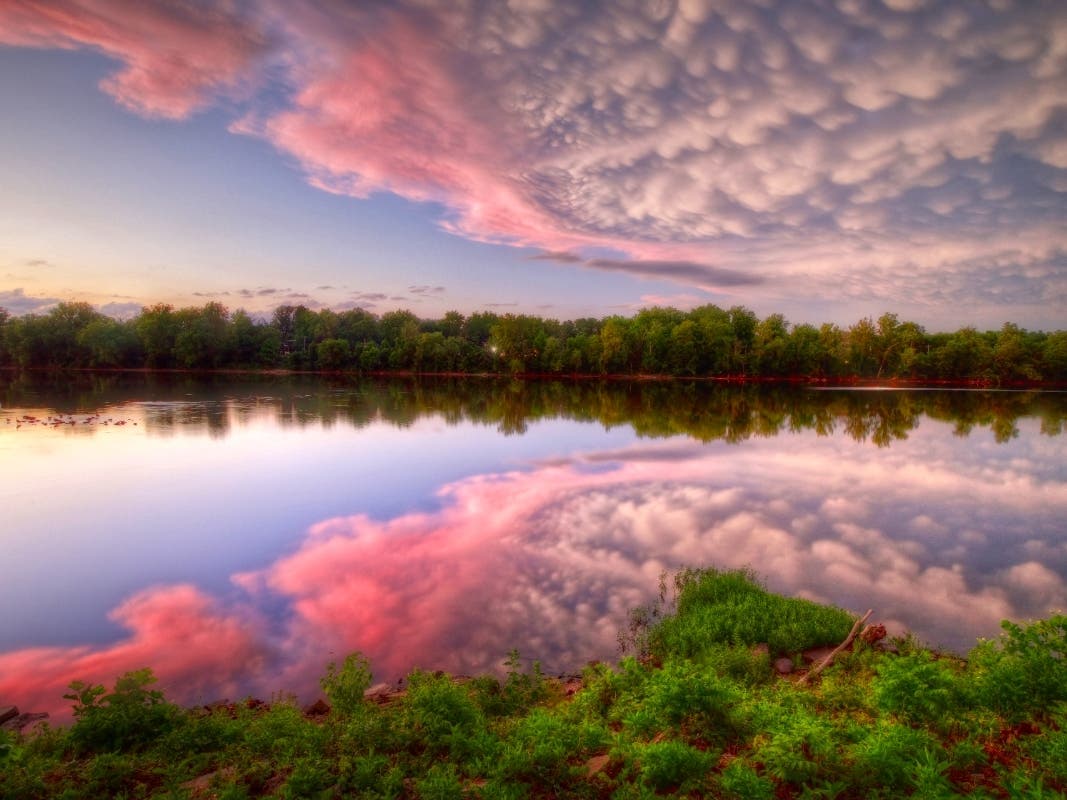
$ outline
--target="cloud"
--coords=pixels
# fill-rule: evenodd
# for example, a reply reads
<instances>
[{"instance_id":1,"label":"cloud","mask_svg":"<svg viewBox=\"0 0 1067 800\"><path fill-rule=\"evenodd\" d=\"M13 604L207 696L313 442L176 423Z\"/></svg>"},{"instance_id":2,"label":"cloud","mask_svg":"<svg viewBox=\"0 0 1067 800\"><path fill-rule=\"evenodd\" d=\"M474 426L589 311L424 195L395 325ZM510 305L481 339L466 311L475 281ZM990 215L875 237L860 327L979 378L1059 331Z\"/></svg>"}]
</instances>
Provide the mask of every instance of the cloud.
<instances>
[{"instance_id":1,"label":"cloud","mask_svg":"<svg viewBox=\"0 0 1067 800\"><path fill-rule=\"evenodd\" d=\"M0 5L0 43L19 46L96 49L121 62L121 68L103 81L100 87L127 108L147 116L180 119L201 108L223 93L234 92L254 77L254 69L270 47L265 30L247 16L240 16L230 3L147 3L134 0L32 0Z\"/></svg>"},{"instance_id":2,"label":"cloud","mask_svg":"<svg viewBox=\"0 0 1067 800\"><path fill-rule=\"evenodd\" d=\"M37 268L49 268L55 265L45 259L36 258L34 259L28 259L24 262L26 266Z\"/></svg>"},{"instance_id":3,"label":"cloud","mask_svg":"<svg viewBox=\"0 0 1067 800\"><path fill-rule=\"evenodd\" d=\"M135 302L112 302L102 304L97 306L97 310L106 315L121 320L128 320L138 315L142 309L142 304Z\"/></svg>"},{"instance_id":4,"label":"cloud","mask_svg":"<svg viewBox=\"0 0 1067 800\"><path fill-rule=\"evenodd\" d=\"M269 660L269 649L257 631L258 623L234 610L222 611L217 603L189 584L144 590L112 611L111 618L129 631L127 638L110 647L54 647L25 649L0 655L0 691L6 696L18 696L21 707L47 711L60 718L69 717L69 703L60 699L69 683L76 680L110 685L122 673L151 665L168 694L184 703L206 702L235 693L248 686L247 676L260 672Z\"/></svg>"},{"instance_id":5,"label":"cloud","mask_svg":"<svg viewBox=\"0 0 1067 800\"><path fill-rule=\"evenodd\" d=\"M979 310L1046 308L1066 296L1067 139L1063 124L1062 86L1067 77L1067 5L1046 3L817 2L813 0L660 4L456 4L439 0L362 4L318 3L185 5L67 0L5 6L0 16L0 41L25 46L93 46L123 63L104 88L141 113L178 117L252 84L270 90L246 95L231 130L266 140L303 170L312 186L361 198L381 191L441 206L444 229L475 240L537 248L531 259L573 263L645 278L803 304L834 296L931 315L947 303Z\"/></svg>"},{"instance_id":6,"label":"cloud","mask_svg":"<svg viewBox=\"0 0 1067 800\"><path fill-rule=\"evenodd\" d=\"M558 263L565 264L582 263L585 259L574 253L558 251L545 251L529 256L528 260L537 260L552 261Z\"/></svg>"},{"instance_id":7,"label":"cloud","mask_svg":"<svg viewBox=\"0 0 1067 800\"><path fill-rule=\"evenodd\" d=\"M15 316L46 311L61 302L58 298L27 296L22 288L18 288L11 290L0 290L0 307L5 309Z\"/></svg>"},{"instance_id":8,"label":"cloud","mask_svg":"<svg viewBox=\"0 0 1067 800\"><path fill-rule=\"evenodd\" d=\"M369 655L377 680L394 680L415 665L467 674L494 669L512 646L542 661L549 672L578 669L588 658L611 659L628 610L652 599L660 572L683 565L752 566L775 591L835 603L858 612L870 607L898 633L906 628L933 642L966 649L977 635L994 635L1000 618L1026 619L1067 605L1067 543L1061 523L1067 507L1059 447L1037 439L1026 452L1025 470L1015 446L959 451L950 425L929 423L924 435L882 451L844 437L795 436L787 450L778 441L750 440L743 447L664 441L570 455L507 472L476 475L441 487L437 510L377 520L361 515L324 520L310 529L297 549L260 570L232 576L242 595L225 603L188 586L150 588L120 606L113 616L130 634L111 645L24 649L0 656L0 694L30 708L56 710L64 685L75 678L107 682L123 671L153 664L182 703L277 689L313 695L325 661L355 649ZM267 624L267 609L286 609Z\"/></svg>"},{"instance_id":9,"label":"cloud","mask_svg":"<svg viewBox=\"0 0 1067 800\"><path fill-rule=\"evenodd\" d=\"M724 269L720 269L707 265L687 261L625 260L596 258L584 262L587 266L598 269L624 272L647 278L671 279L686 283L702 286L728 287L757 285L764 282L760 276Z\"/></svg>"},{"instance_id":10,"label":"cloud","mask_svg":"<svg viewBox=\"0 0 1067 800\"><path fill-rule=\"evenodd\" d=\"M446 291L444 286L416 285L411 285L406 290L412 294L421 295L442 294Z\"/></svg>"}]
</instances>

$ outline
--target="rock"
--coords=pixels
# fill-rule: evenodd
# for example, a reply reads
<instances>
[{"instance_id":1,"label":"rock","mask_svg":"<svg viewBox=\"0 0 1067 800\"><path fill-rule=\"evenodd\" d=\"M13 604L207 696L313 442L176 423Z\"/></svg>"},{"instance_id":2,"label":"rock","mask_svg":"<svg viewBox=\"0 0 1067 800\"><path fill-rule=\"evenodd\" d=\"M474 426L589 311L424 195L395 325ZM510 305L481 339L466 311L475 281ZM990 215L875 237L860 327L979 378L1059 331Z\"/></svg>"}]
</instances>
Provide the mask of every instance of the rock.
<instances>
[{"instance_id":1,"label":"rock","mask_svg":"<svg viewBox=\"0 0 1067 800\"><path fill-rule=\"evenodd\" d=\"M226 767L220 770L210 772L193 779L180 784L180 787L187 790L194 797L199 797L204 795L214 784L227 780L232 780L236 775L236 769L232 767Z\"/></svg>"},{"instance_id":2,"label":"rock","mask_svg":"<svg viewBox=\"0 0 1067 800\"><path fill-rule=\"evenodd\" d=\"M900 652L898 647L894 644L885 640L877 642L876 646L881 650L898 656Z\"/></svg>"},{"instance_id":3,"label":"rock","mask_svg":"<svg viewBox=\"0 0 1067 800\"><path fill-rule=\"evenodd\" d=\"M604 770L610 760L610 755L606 754L591 757L586 763L587 777L591 777L596 774Z\"/></svg>"},{"instance_id":4,"label":"rock","mask_svg":"<svg viewBox=\"0 0 1067 800\"><path fill-rule=\"evenodd\" d=\"M364 691L364 698L368 699L377 700L386 697L393 692L393 688L390 684L384 683L378 683Z\"/></svg>"},{"instance_id":5,"label":"rock","mask_svg":"<svg viewBox=\"0 0 1067 800\"><path fill-rule=\"evenodd\" d=\"M40 713L23 713L9 719L0 725L0 728L11 731L20 732L33 725L49 718L49 714L45 712Z\"/></svg>"},{"instance_id":6,"label":"rock","mask_svg":"<svg viewBox=\"0 0 1067 800\"><path fill-rule=\"evenodd\" d=\"M785 657L775 659L774 668L778 674L785 675L792 673L794 669L794 665L792 660Z\"/></svg>"},{"instance_id":7,"label":"rock","mask_svg":"<svg viewBox=\"0 0 1067 800\"><path fill-rule=\"evenodd\" d=\"M757 656L762 655L770 655L769 646L767 643L760 643L752 646L752 653Z\"/></svg>"},{"instance_id":8,"label":"rock","mask_svg":"<svg viewBox=\"0 0 1067 800\"><path fill-rule=\"evenodd\" d=\"M316 717L319 716L324 716L330 713L331 708L324 700L320 698L305 708L304 711L304 715Z\"/></svg>"},{"instance_id":9,"label":"rock","mask_svg":"<svg viewBox=\"0 0 1067 800\"><path fill-rule=\"evenodd\" d=\"M14 706L0 706L0 724L5 722L18 716L19 714L18 708Z\"/></svg>"}]
</instances>

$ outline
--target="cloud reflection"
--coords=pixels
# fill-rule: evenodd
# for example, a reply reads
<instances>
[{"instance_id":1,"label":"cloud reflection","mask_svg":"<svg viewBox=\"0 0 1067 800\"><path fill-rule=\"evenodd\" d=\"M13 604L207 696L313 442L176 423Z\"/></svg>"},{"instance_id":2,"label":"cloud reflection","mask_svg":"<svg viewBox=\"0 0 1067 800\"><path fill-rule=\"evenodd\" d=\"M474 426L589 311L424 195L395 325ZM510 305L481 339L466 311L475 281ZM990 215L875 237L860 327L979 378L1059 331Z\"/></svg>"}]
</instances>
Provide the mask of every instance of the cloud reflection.
<instances>
[{"instance_id":1,"label":"cloud reflection","mask_svg":"<svg viewBox=\"0 0 1067 800\"><path fill-rule=\"evenodd\" d=\"M415 665L467 674L496 668L511 646L542 660L549 671L576 669L591 658L610 658L628 609L649 599L661 571L684 565L752 566L778 591L862 610L869 606L897 632L909 628L931 642L964 649L979 635L993 635L1001 618L1030 618L1067 605L1067 540L1060 522L1067 513L1067 491L1059 442L1031 437L1025 457L1010 447L980 454L961 448L949 429L927 423L918 442L880 451L839 437L797 434L789 442L754 440L742 447L679 441L584 453L510 472L480 475L442 487L439 509L380 521L357 515L326 520L312 527L299 548L262 570L234 576L242 600L227 605L188 586L148 589L116 610L113 617L131 630L128 638L111 646L31 649L0 655L0 695L26 707L60 710L63 687L72 679L107 681L122 671L151 664L174 697L186 702L281 689L313 695L325 661L357 648L370 656L377 680L394 680ZM267 609L280 607L286 612L269 622Z\"/></svg>"}]
</instances>

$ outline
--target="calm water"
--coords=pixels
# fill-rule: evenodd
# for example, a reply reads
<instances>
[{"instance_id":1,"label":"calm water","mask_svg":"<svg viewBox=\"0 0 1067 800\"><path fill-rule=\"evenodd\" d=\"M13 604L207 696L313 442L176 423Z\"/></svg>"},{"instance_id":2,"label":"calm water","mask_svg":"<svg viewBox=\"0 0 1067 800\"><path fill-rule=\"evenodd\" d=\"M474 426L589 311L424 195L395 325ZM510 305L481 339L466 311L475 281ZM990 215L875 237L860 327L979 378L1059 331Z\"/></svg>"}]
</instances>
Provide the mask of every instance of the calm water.
<instances>
[{"instance_id":1,"label":"calm water","mask_svg":"<svg viewBox=\"0 0 1067 800\"><path fill-rule=\"evenodd\" d=\"M573 671L592 658L612 659L627 610L653 597L661 571L683 565L752 566L774 590L842 605L938 644L964 651L979 635L995 636L1001 618L1024 619L1067 607L1067 395L1055 393L807 390L696 385L384 380L330 384L318 380L101 376L30 378L0 375L0 530L4 556L0 590L0 700L34 710L62 711L62 690L73 678L108 683L124 671L151 664L171 697L188 703L286 690L311 698L326 661L359 649L371 658L376 680L393 681L415 666L469 674L496 669L512 646L552 671Z\"/></svg>"}]
</instances>

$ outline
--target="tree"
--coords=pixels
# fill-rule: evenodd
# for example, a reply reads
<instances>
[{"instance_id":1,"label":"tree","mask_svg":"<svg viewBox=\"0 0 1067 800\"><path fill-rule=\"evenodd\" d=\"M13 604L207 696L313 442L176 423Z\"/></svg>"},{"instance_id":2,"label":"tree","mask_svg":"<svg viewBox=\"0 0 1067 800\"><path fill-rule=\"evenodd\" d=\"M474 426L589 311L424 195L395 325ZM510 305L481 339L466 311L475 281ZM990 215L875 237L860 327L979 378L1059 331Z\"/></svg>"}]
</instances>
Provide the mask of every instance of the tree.
<instances>
[{"instance_id":1,"label":"tree","mask_svg":"<svg viewBox=\"0 0 1067 800\"><path fill-rule=\"evenodd\" d=\"M331 338L318 343L316 347L317 364L320 369L334 371L339 370L348 365L351 353L351 349L348 340L337 338Z\"/></svg>"},{"instance_id":2,"label":"tree","mask_svg":"<svg viewBox=\"0 0 1067 800\"><path fill-rule=\"evenodd\" d=\"M134 329L140 342L147 366L156 368L170 366L174 363L174 347L178 329L178 323L174 315L173 307L167 304L157 304L150 307L145 307L134 323Z\"/></svg>"}]
</instances>

